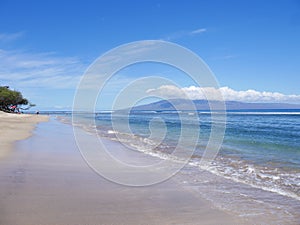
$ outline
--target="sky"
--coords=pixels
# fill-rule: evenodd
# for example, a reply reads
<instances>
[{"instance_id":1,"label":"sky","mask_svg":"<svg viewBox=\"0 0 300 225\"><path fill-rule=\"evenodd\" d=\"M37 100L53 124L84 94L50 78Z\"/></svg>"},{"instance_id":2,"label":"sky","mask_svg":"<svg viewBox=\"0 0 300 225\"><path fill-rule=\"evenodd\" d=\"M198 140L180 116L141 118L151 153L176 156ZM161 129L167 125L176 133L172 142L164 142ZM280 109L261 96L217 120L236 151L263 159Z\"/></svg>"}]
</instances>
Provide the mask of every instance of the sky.
<instances>
[{"instance_id":1,"label":"sky","mask_svg":"<svg viewBox=\"0 0 300 225\"><path fill-rule=\"evenodd\" d=\"M24 96L37 105L35 110L50 110L71 109L76 90L82 77L92 63L99 57L108 51L121 45L142 40L159 40L168 41L182 46L194 52L206 63L217 79L221 91L226 99L253 102L281 102L300 103L300 1L294 0L237 0L187 1L170 0L120 1L112 0L108 1L96 0L76 1L48 0L42 1L0 0L0 85L7 85L22 92ZM176 69L166 65L145 63L125 68L117 73L107 86L105 97L99 100L96 107L100 109L109 109L117 93L136 79L153 75L164 77L180 84L179 88L194 98L200 98L204 87L198 87L193 81ZM171 94L174 87L161 83L147 92Z\"/></svg>"}]
</instances>

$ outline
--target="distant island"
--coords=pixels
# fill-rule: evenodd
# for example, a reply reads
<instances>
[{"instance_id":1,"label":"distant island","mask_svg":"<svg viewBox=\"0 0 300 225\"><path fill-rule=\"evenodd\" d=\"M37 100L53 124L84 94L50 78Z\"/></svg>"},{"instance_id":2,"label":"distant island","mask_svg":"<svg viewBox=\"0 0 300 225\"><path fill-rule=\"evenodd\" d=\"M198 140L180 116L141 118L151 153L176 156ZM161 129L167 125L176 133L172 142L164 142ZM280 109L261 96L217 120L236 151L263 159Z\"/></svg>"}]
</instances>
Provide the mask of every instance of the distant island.
<instances>
[{"instance_id":1,"label":"distant island","mask_svg":"<svg viewBox=\"0 0 300 225\"><path fill-rule=\"evenodd\" d=\"M300 109L300 104L278 103L251 103L235 101L225 101L226 109L229 110L277 110L290 109L288 110L295 109ZM133 107L131 110L153 110L158 111L171 110L175 110L175 108L178 110L194 110L190 105L190 100L182 99L173 99L171 100L163 100L148 104ZM197 110L210 110L209 103L207 100L192 100ZM216 101L211 101L211 103L219 103Z\"/></svg>"}]
</instances>

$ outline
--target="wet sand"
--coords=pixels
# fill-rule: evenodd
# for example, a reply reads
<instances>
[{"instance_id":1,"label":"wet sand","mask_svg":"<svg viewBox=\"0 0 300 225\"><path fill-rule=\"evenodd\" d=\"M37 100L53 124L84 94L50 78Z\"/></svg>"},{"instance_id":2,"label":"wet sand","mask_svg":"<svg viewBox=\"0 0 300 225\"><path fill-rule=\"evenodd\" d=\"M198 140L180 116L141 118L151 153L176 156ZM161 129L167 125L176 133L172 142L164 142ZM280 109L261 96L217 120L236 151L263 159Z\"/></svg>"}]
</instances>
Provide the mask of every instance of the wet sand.
<instances>
[{"instance_id":1,"label":"wet sand","mask_svg":"<svg viewBox=\"0 0 300 225\"><path fill-rule=\"evenodd\" d=\"M42 225L91 224L244 224L237 216L230 215L214 207L211 203L188 191L172 178L165 182L147 187L129 187L110 182L97 174L87 166L76 146L71 126L52 119L47 123L42 123L37 126L32 137L17 143L13 152L0 161L0 225L28 225L37 224ZM118 143L111 142L111 148L115 148Z\"/></svg>"}]
</instances>

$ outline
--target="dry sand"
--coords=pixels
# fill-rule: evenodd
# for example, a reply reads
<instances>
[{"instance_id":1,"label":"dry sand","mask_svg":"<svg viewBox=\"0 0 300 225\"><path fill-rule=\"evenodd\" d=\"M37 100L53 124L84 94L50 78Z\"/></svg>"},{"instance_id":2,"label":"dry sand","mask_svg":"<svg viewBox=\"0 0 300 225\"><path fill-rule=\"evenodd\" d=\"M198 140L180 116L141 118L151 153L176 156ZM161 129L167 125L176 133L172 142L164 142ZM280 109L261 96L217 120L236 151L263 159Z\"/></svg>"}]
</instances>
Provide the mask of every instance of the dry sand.
<instances>
[{"instance_id":1,"label":"dry sand","mask_svg":"<svg viewBox=\"0 0 300 225\"><path fill-rule=\"evenodd\" d=\"M81 156L75 144L71 126L52 120L47 123L39 124L32 137L18 143L15 147L17 151L13 151L10 156L0 161L0 225L75 225L128 224L132 225L141 224L243 224L239 217L230 215L216 208L209 202L183 188L176 180L172 179L157 185L137 188L119 185L106 180L92 171L87 165ZM34 116L12 116L2 115L6 128L4 133L9 137L7 129L11 128L10 134L19 139L27 137L32 129L34 123L46 119ZM113 149L117 143L112 141L111 148ZM6 145L11 145L11 138ZM24 132L24 134L15 134Z\"/></svg>"},{"instance_id":2,"label":"dry sand","mask_svg":"<svg viewBox=\"0 0 300 225\"><path fill-rule=\"evenodd\" d=\"M26 139L27 138L31 135L32 131L37 123L49 120L47 116L36 115L22 114L17 114L5 113L0 111L0 159L7 155L9 151L13 150L12 149L13 143L18 140Z\"/></svg>"}]
</instances>

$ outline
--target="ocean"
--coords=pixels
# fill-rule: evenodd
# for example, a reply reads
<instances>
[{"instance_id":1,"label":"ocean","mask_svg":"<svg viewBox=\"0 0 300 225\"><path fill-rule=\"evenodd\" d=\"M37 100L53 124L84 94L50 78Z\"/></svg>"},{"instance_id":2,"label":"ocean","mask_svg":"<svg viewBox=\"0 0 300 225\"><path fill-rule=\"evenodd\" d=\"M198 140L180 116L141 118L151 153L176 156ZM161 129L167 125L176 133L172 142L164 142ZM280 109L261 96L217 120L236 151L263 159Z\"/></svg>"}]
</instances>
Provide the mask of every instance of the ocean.
<instances>
[{"instance_id":1,"label":"ocean","mask_svg":"<svg viewBox=\"0 0 300 225\"><path fill-rule=\"evenodd\" d=\"M129 114L129 118L120 112L98 112L94 114L80 114L81 120L79 125L87 131L97 129L98 135L104 138L125 143L133 149L154 156L172 160L172 152L178 143L183 125L189 128L191 136L200 129L197 145L189 145L188 134L184 138L185 148L193 148L194 152L189 162L179 173L177 178L185 187L197 192L220 208L250 219L256 218L260 224L268 224L273 221L264 221L263 215L271 215L275 224L300 224L300 114L300 110L269 110L239 111L227 111L226 120L226 128L222 146L216 157L209 168L202 168L200 161L210 136L213 115L209 112L171 111L134 111ZM70 121L71 114L58 117L63 121ZM91 117L95 119L95 124L87 123Z\"/></svg>"}]
</instances>

